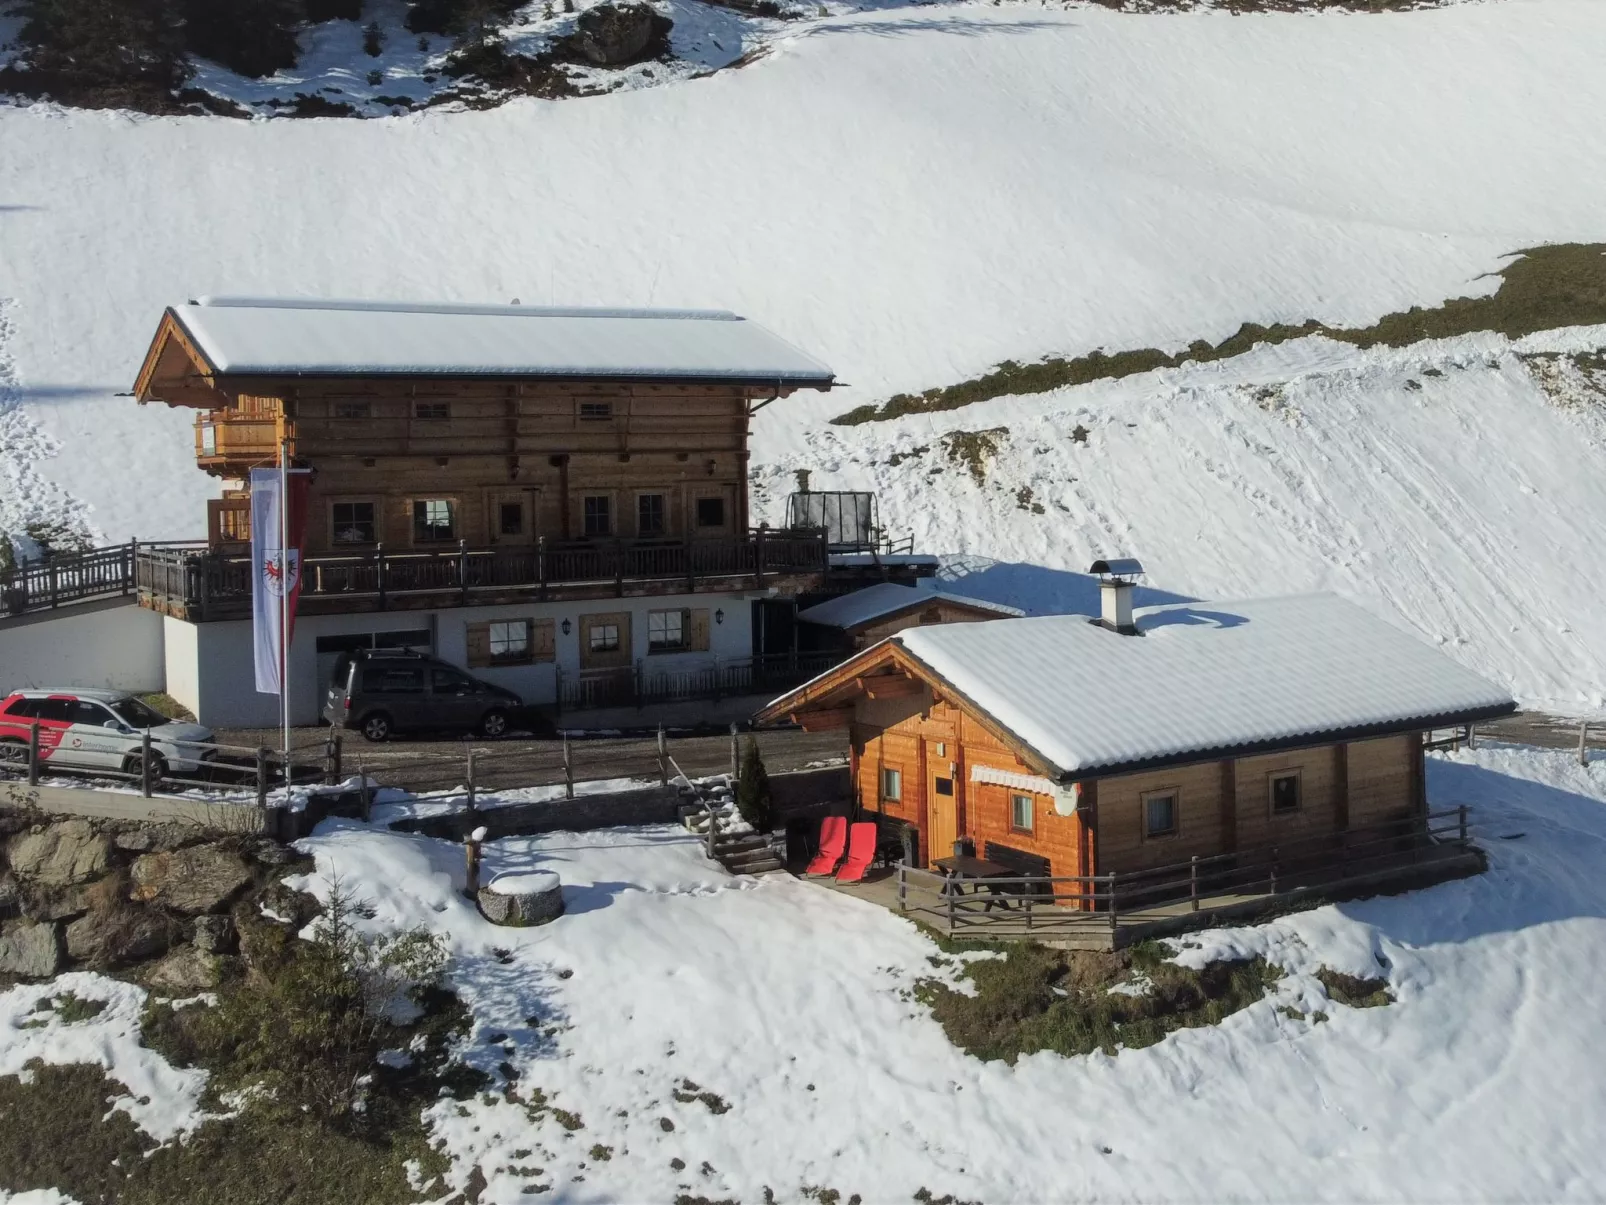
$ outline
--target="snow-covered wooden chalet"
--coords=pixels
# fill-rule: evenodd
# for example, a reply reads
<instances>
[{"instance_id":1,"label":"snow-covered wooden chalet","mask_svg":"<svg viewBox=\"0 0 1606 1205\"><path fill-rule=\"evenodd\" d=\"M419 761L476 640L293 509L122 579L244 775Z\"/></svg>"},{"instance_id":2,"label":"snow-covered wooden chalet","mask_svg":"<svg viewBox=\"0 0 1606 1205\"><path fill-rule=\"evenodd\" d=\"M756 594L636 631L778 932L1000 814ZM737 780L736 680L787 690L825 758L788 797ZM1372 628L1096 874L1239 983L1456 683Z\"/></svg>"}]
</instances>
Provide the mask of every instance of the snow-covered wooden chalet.
<instances>
[{"instance_id":1,"label":"snow-covered wooden chalet","mask_svg":"<svg viewBox=\"0 0 1606 1205\"><path fill-rule=\"evenodd\" d=\"M916 829L918 865L955 853L956 844L1030 873L1069 877L1120 874L1303 842L1320 856L1343 857L1343 843L1326 839L1425 815L1424 733L1514 711L1509 695L1439 652L1349 602L1326 594L1131 610L1131 581L1109 575L1104 619L1065 615L907 628L769 704L756 718L848 733L858 811Z\"/></svg>"}]
</instances>

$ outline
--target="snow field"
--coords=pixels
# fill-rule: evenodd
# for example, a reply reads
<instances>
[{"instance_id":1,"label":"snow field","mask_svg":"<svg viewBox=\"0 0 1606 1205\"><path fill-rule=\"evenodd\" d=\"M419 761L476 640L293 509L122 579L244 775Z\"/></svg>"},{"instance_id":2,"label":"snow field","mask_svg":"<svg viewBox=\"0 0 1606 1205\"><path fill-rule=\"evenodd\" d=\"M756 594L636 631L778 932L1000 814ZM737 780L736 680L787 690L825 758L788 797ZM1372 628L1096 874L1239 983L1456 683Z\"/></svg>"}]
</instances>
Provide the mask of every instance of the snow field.
<instances>
[{"instance_id":1,"label":"snow field","mask_svg":"<svg viewBox=\"0 0 1606 1205\"><path fill-rule=\"evenodd\" d=\"M1214 930L1186 938L1185 960L1260 953L1288 971L1271 996L1212 1028L1182 1031L1149 1049L1074 1059L1034 1055L1014 1066L978 1062L955 1049L905 990L933 971L934 944L888 911L787 877L735 880L702 857L695 838L669 827L510 839L486 845L488 873L556 870L564 879L568 915L538 930L495 929L461 898L462 848L332 820L304 844L317 860L314 890L333 877L375 906L375 927L430 926L453 946L453 981L476 1014L469 1058L490 1073L506 1059L526 1100L537 1090L582 1122L574 1131L493 1095L431 1109L431 1127L457 1159L458 1184L477 1163L490 1181L482 1201L513 1202L534 1182L573 1200L661 1200L680 1192L797 1201L802 1185L830 1186L872 1202L908 1200L918 1188L988 1201L1215 1199L1402 1200L1592 1199L1606 1169L1595 1135L1606 1112L1606 1074L1577 1054L1593 1047L1593 1013L1580 972L1606 954L1606 893L1597 870L1606 851L1606 761L1581 768L1568 754L1490 746L1429 761L1432 806L1472 805L1476 836L1491 856L1487 874L1411 894L1324 907L1254 928ZM1386 978L1397 1003L1365 1011L1332 1004L1313 972L1319 967ZM727 1112L673 1096L686 1079L719 1097ZM1285 1004L1331 1018L1294 1020L1278 1011Z\"/></svg>"},{"instance_id":2,"label":"snow field","mask_svg":"<svg viewBox=\"0 0 1606 1205\"><path fill-rule=\"evenodd\" d=\"M823 428L807 446L754 464L755 513L779 522L795 468L813 466L815 488L875 489L884 526L947 558L942 579L954 591L1042 612L1098 612L1097 586L1084 572L1096 556L1136 555L1147 570L1137 603L1249 598L1328 589L1356 601L1512 691L1523 705L1577 715L1606 708L1606 566L1588 550L1588 517L1606 514L1606 393L1577 390L1563 359L1548 367L1530 357L1606 345L1606 328L1575 328L1516 341L1490 334L1365 351L1318 336L1260 349L1236 358L863 426ZM989 432L998 453L983 459L983 482L949 452L954 432Z\"/></svg>"}]
</instances>

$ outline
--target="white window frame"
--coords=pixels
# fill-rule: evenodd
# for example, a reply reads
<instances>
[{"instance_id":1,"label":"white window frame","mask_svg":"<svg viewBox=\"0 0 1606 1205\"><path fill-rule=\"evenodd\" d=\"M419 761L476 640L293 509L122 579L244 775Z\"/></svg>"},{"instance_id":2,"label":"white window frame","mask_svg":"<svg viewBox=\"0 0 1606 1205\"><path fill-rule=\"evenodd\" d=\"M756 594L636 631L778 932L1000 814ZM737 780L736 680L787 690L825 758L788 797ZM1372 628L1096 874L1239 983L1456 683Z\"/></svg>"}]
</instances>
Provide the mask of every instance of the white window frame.
<instances>
[{"instance_id":1,"label":"white window frame","mask_svg":"<svg viewBox=\"0 0 1606 1205\"><path fill-rule=\"evenodd\" d=\"M879 774L879 799L890 802L901 802L901 768L888 766L881 766Z\"/></svg>"},{"instance_id":2,"label":"white window frame","mask_svg":"<svg viewBox=\"0 0 1606 1205\"><path fill-rule=\"evenodd\" d=\"M687 648L685 613L682 609L650 610L647 615L649 652L676 652Z\"/></svg>"},{"instance_id":3,"label":"white window frame","mask_svg":"<svg viewBox=\"0 0 1606 1205\"><path fill-rule=\"evenodd\" d=\"M1011 792L1009 825L1012 832L1033 833L1035 829L1035 797L1028 793ZM1021 823L1020 805L1024 802L1024 823Z\"/></svg>"},{"instance_id":4,"label":"white window frame","mask_svg":"<svg viewBox=\"0 0 1606 1205\"><path fill-rule=\"evenodd\" d=\"M359 546L376 543L382 538L381 526L383 511L379 500L372 498L337 498L329 499L329 533L331 546ZM374 537L370 540L342 540L334 509L338 506L360 506L366 505L372 508L371 524Z\"/></svg>"},{"instance_id":5,"label":"white window frame","mask_svg":"<svg viewBox=\"0 0 1606 1205\"><path fill-rule=\"evenodd\" d=\"M490 621L488 625L488 644L490 657L493 663L525 662L532 658L532 639L531 622L527 619Z\"/></svg>"}]
</instances>

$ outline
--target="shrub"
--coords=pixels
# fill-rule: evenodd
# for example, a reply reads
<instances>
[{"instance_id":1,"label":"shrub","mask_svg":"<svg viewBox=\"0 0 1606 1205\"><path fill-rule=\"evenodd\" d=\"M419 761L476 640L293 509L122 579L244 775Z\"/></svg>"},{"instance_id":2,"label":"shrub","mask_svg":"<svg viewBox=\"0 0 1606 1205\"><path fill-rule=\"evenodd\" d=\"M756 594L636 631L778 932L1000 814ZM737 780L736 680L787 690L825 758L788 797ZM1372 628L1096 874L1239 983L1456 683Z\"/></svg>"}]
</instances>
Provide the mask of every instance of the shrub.
<instances>
[{"instance_id":1,"label":"shrub","mask_svg":"<svg viewBox=\"0 0 1606 1205\"><path fill-rule=\"evenodd\" d=\"M297 29L305 13L296 0L183 0L185 42L192 53L217 62L244 76L263 77L295 64L298 56Z\"/></svg>"},{"instance_id":2,"label":"shrub","mask_svg":"<svg viewBox=\"0 0 1606 1205\"><path fill-rule=\"evenodd\" d=\"M371 57L378 57L382 52L384 44L383 32L378 22L372 22L364 30L363 45L364 53Z\"/></svg>"},{"instance_id":3,"label":"shrub","mask_svg":"<svg viewBox=\"0 0 1606 1205\"><path fill-rule=\"evenodd\" d=\"M95 107L132 107L162 110L171 107L171 94L192 72L184 57L179 15L174 0L24 0L15 10L23 20L18 36L18 65L0 72L0 89L36 96L48 95L65 103Z\"/></svg>"},{"instance_id":4,"label":"shrub","mask_svg":"<svg viewBox=\"0 0 1606 1205\"><path fill-rule=\"evenodd\" d=\"M422 929L395 936L370 936L354 928L357 903L337 885L309 941L288 940L277 958L257 957L251 979L227 989L215 1009L154 1010L147 1018L147 1032L179 1061L218 1067L222 1084L238 1089L251 1088L284 1115L306 1114L338 1127L357 1128L366 1108L366 1086L378 1055L404 1016L437 981L448 959L440 939Z\"/></svg>"},{"instance_id":5,"label":"shrub","mask_svg":"<svg viewBox=\"0 0 1606 1205\"><path fill-rule=\"evenodd\" d=\"M773 824L771 793L767 771L756 740L750 737L744 748L735 795L737 810L744 820L757 832L769 832Z\"/></svg>"}]
</instances>

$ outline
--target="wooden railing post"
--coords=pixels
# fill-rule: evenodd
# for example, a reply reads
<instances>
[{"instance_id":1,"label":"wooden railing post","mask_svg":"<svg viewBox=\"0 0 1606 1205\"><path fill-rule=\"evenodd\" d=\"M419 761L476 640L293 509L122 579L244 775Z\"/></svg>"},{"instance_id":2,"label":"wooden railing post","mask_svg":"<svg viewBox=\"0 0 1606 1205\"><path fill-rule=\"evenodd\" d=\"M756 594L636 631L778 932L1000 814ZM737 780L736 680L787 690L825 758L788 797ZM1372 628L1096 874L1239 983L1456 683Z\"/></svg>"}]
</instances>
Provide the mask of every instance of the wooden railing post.
<instances>
[{"instance_id":1,"label":"wooden railing post","mask_svg":"<svg viewBox=\"0 0 1606 1205\"><path fill-rule=\"evenodd\" d=\"M1580 765L1587 766L1588 762L1587 740L1588 720L1580 720L1577 756Z\"/></svg>"},{"instance_id":2,"label":"wooden railing post","mask_svg":"<svg viewBox=\"0 0 1606 1205\"><path fill-rule=\"evenodd\" d=\"M696 587L696 577L694 561L694 545L689 528L684 535L683 540L684 555L687 580L687 588L689 593L695 593Z\"/></svg>"},{"instance_id":3,"label":"wooden railing post","mask_svg":"<svg viewBox=\"0 0 1606 1205\"><path fill-rule=\"evenodd\" d=\"M468 583L468 555L466 539L460 539L458 563L459 585L460 598L462 605L467 606L469 594Z\"/></svg>"},{"instance_id":4,"label":"wooden railing post","mask_svg":"<svg viewBox=\"0 0 1606 1205\"><path fill-rule=\"evenodd\" d=\"M1458 805L1458 839L1461 846L1466 847L1468 840L1467 805Z\"/></svg>"},{"instance_id":5,"label":"wooden railing post","mask_svg":"<svg viewBox=\"0 0 1606 1205\"><path fill-rule=\"evenodd\" d=\"M28 760L28 781L30 786L37 786L40 778L40 725L37 720L30 724L29 735Z\"/></svg>"},{"instance_id":6,"label":"wooden railing post","mask_svg":"<svg viewBox=\"0 0 1606 1205\"><path fill-rule=\"evenodd\" d=\"M765 575L765 544L766 524L761 523L756 533L755 548L755 568L756 586L761 589L764 587Z\"/></svg>"},{"instance_id":7,"label":"wooden railing post","mask_svg":"<svg viewBox=\"0 0 1606 1205\"><path fill-rule=\"evenodd\" d=\"M268 790L270 749L259 746L256 756L256 784L257 806L266 810Z\"/></svg>"},{"instance_id":8,"label":"wooden railing post","mask_svg":"<svg viewBox=\"0 0 1606 1205\"><path fill-rule=\"evenodd\" d=\"M143 798L150 799L152 794L151 783L151 764L152 752L150 731L148 727L142 731L141 742L141 793Z\"/></svg>"},{"instance_id":9,"label":"wooden railing post","mask_svg":"<svg viewBox=\"0 0 1606 1205\"><path fill-rule=\"evenodd\" d=\"M667 788L669 781L669 767L666 730L661 722L657 731L657 748L661 782L661 786Z\"/></svg>"},{"instance_id":10,"label":"wooden railing post","mask_svg":"<svg viewBox=\"0 0 1606 1205\"><path fill-rule=\"evenodd\" d=\"M1198 855L1193 855L1190 864L1190 887L1191 911L1198 912L1200 905L1199 896L1198 865L1199 859Z\"/></svg>"},{"instance_id":11,"label":"wooden railing post","mask_svg":"<svg viewBox=\"0 0 1606 1205\"><path fill-rule=\"evenodd\" d=\"M733 721L730 725L730 780L734 791L739 779L739 756L737 724Z\"/></svg>"},{"instance_id":12,"label":"wooden railing post","mask_svg":"<svg viewBox=\"0 0 1606 1205\"><path fill-rule=\"evenodd\" d=\"M897 895L899 912L907 912L907 886L906 863L900 860L896 867L897 883Z\"/></svg>"},{"instance_id":13,"label":"wooden railing post","mask_svg":"<svg viewBox=\"0 0 1606 1205\"><path fill-rule=\"evenodd\" d=\"M540 588L540 596L543 601L547 598L547 570L546 539L545 535L538 537L536 555L537 578Z\"/></svg>"},{"instance_id":14,"label":"wooden railing post","mask_svg":"<svg viewBox=\"0 0 1606 1205\"><path fill-rule=\"evenodd\" d=\"M370 821L371 815L371 796L363 759L359 757L357 766L359 781L359 803L361 819L366 823Z\"/></svg>"},{"instance_id":15,"label":"wooden railing post","mask_svg":"<svg viewBox=\"0 0 1606 1205\"><path fill-rule=\"evenodd\" d=\"M1269 895L1277 895L1277 880L1278 862L1277 847L1272 845L1270 854Z\"/></svg>"},{"instance_id":16,"label":"wooden railing post","mask_svg":"<svg viewBox=\"0 0 1606 1205\"><path fill-rule=\"evenodd\" d=\"M378 607L381 611L386 609L386 594L384 549L382 541L375 544L375 579Z\"/></svg>"},{"instance_id":17,"label":"wooden railing post","mask_svg":"<svg viewBox=\"0 0 1606 1205\"><path fill-rule=\"evenodd\" d=\"M1118 931L1117 882L1115 872L1110 872L1106 877L1106 882L1108 898L1108 907L1109 925L1112 949L1117 943Z\"/></svg>"},{"instance_id":18,"label":"wooden railing post","mask_svg":"<svg viewBox=\"0 0 1606 1205\"><path fill-rule=\"evenodd\" d=\"M476 811L477 800L476 793L476 751L472 747L466 753L466 773L467 811L472 816Z\"/></svg>"},{"instance_id":19,"label":"wooden railing post","mask_svg":"<svg viewBox=\"0 0 1606 1205\"><path fill-rule=\"evenodd\" d=\"M616 597L623 597L624 566L625 558L622 541L615 539L613 546L613 550L615 586Z\"/></svg>"},{"instance_id":20,"label":"wooden railing post","mask_svg":"<svg viewBox=\"0 0 1606 1205\"><path fill-rule=\"evenodd\" d=\"M561 732L563 764L565 783L565 799L574 799L574 780L571 745L568 732L566 729Z\"/></svg>"},{"instance_id":21,"label":"wooden railing post","mask_svg":"<svg viewBox=\"0 0 1606 1205\"><path fill-rule=\"evenodd\" d=\"M342 739L338 731L332 730L326 742L326 784L331 786L336 785L341 781L342 773Z\"/></svg>"}]
</instances>

